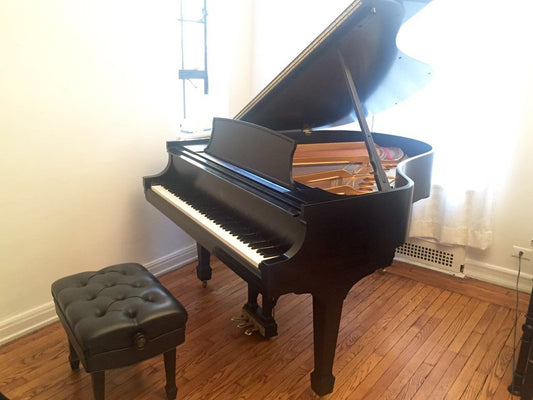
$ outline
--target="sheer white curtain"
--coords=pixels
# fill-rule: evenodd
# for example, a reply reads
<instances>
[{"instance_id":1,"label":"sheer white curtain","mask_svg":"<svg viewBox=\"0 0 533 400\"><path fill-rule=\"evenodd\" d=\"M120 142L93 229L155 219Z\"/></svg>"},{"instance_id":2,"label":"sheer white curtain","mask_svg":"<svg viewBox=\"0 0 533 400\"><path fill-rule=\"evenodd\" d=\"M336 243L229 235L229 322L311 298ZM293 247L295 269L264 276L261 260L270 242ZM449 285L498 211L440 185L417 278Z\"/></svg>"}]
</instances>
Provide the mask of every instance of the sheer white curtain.
<instances>
[{"instance_id":1,"label":"sheer white curtain","mask_svg":"<svg viewBox=\"0 0 533 400\"><path fill-rule=\"evenodd\" d=\"M521 32L532 7L529 1L511 0L504 3L494 0L434 0L407 24L398 37L398 46L406 53L434 67L434 79L428 86L407 101L384 113L375 116L373 129L377 132L396 132L403 135L417 137L433 145L435 152L432 195L414 205L410 236L432 239L441 243L461 245L482 249L489 247L492 241L492 228L493 188L506 176L509 157L513 150L520 100L518 94L524 72L520 59L523 53L529 51Z\"/></svg>"}]
</instances>

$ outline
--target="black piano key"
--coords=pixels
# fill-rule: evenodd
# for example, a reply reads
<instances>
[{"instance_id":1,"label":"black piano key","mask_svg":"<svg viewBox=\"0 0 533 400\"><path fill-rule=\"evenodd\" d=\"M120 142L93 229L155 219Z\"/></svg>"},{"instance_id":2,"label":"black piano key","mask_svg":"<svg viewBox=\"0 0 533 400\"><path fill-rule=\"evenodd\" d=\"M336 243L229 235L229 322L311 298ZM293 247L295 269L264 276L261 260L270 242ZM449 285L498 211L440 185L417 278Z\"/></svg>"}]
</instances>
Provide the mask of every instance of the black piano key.
<instances>
[{"instance_id":1,"label":"black piano key","mask_svg":"<svg viewBox=\"0 0 533 400\"><path fill-rule=\"evenodd\" d=\"M225 230L229 232L262 255L266 257L282 254L284 251L280 245L280 240L268 233L262 231L262 229L235 212L236 211L219 203L211 197L198 192L193 189L183 188L174 185L166 188L171 192Z\"/></svg>"},{"instance_id":2,"label":"black piano key","mask_svg":"<svg viewBox=\"0 0 533 400\"><path fill-rule=\"evenodd\" d=\"M246 235L246 240L249 244L265 242L269 240L260 232L255 232L249 235Z\"/></svg>"},{"instance_id":3,"label":"black piano key","mask_svg":"<svg viewBox=\"0 0 533 400\"><path fill-rule=\"evenodd\" d=\"M220 226L224 229L230 232L235 236L237 236L237 232L243 227L243 224L241 223L225 222L224 223L220 223Z\"/></svg>"},{"instance_id":4,"label":"black piano key","mask_svg":"<svg viewBox=\"0 0 533 400\"><path fill-rule=\"evenodd\" d=\"M255 237L257 237L258 233L256 229L252 229L246 226L245 226L238 230L240 231L235 232L235 236L236 236L244 241L246 241Z\"/></svg>"},{"instance_id":5,"label":"black piano key","mask_svg":"<svg viewBox=\"0 0 533 400\"><path fill-rule=\"evenodd\" d=\"M258 253L265 257L269 257L276 256L282 254L283 254L283 252L280 248L276 247L271 247L269 248L258 250Z\"/></svg>"},{"instance_id":6,"label":"black piano key","mask_svg":"<svg viewBox=\"0 0 533 400\"><path fill-rule=\"evenodd\" d=\"M258 241L250 243L248 243L249 246L254 249L258 251L262 249L265 249L273 247L273 245L272 241L266 240L262 240L264 241Z\"/></svg>"}]
</instances>

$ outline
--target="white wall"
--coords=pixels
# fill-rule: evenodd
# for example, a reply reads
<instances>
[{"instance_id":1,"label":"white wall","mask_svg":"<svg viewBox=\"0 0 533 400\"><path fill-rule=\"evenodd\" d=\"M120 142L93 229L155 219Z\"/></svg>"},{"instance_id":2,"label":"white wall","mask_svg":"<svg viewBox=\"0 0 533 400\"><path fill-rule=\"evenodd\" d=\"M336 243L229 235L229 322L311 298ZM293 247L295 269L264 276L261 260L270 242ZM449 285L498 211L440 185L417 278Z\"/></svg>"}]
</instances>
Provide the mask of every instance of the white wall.
<instances>
[{"instance_id":1,"label":"white wall","mask_svg":"<svg viewBox=\"0 0 533 400\"><path fill-rule=\"evenodd\" d=\"M83 270L103 267L118 262L135 261L165 268L194 256L193 241L143 199L142 177L162 171L167 161L165 141L176 137L179 128L178 31L178 6L176 1L164 0L154 2L123 0L51 0L44 2L25 0L0 1L0 129L2 139L0 217L0 263L2 274L0 281L0 343L52 317L50 285L57 278ZM222 7L213 7L212 32L212 46L217 50L210 61L214 71L228 71L247 80L251 68L230 62L229 53L235 59L245 46L234 38L243 25L249 24L251 8L247 1L234 0L227 5L233 10L229 18L222 18ZM227 117L232 99L247 96L241 82L233 86L221 72L213 74L211 84L218 94L217 114Z\"/></svg>"},{"instance_id":2,"label":"white wall","mask_svg":"<svg viewBox=\"0 0 533 400\"><path fill-rule=\"evenodd\" d=\"M522 84L521 91L521 105L520 116L516 121L516 132L514 148L509 158L507 179L496 182L494 217L494 244L485 251L469 251L470 267L478 274L484 270L491 275L490 279L495 282L514 278L514 274L518 268L518 260L510 256L513 244L526 248L533 249L533 161L531 155L533 145L533 56L529 53L525 53L529 58L525 67L529 66L527 75ZM522 271L525 280L524 285L529 288L533 277L533 254L529 253L522 263ZM498 155L494 154L494 162L490 163L489 171L501 168L498 164ZM514 136L503 130L499 139L503 143Z\"/></svg>"},{"instance_id":3,"label":"white wall","mask_svg":"<svg viewBox=\"0 0 533 400\"><path fill-rule=\"evenodd\" d=\"M350 4L353 0L330 0L326 2L322 0L293 0L289 1L277 0L255 0L254 15L254 32L252 90L255 95L261 90L294 59Z\"/></svg>"}]
</instances>

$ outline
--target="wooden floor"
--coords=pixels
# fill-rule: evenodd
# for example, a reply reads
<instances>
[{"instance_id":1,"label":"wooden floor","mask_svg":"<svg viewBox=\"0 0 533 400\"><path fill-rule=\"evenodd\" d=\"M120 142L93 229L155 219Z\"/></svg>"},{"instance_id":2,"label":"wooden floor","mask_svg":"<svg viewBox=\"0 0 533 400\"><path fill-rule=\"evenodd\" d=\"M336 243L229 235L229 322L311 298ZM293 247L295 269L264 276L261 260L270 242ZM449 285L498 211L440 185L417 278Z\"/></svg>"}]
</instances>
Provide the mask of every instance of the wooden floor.
<instances>
[{"instance_id":1,"label":"wooden floor","mask_svg":"<svg viewBox=\"0 0 533 400\"><path fill-rule=\"evenodd\" d=\"M396 264L383 272L377 272L359 282L350 292L345 302L334 368L336 379L335 390L327 399L452 399L512 399L506 388L511 380L511 360L514 344L515 292L472 280L462 280L404 264ZM230 318L239 314L246 297L246 285L232 272L214 259L213 278L204 289L196 278L193 264L161 277L160 281L173 292L189 311L185 343L178 347L178 399L312 399L309 376L313 366L311 301L308 295L287 295L280 298L276 311L280 335L270 340L263 340L258 335L245 336ZM0 391L11 400L36 399L92 399L91 379L84 371L72 372L69 367L66 337L58 322L0 348ZM106 399L164 399L164 370L162 356L136 365L108 372L106 376ZM523 294L519 297L518 327L522 325L529 298ZM519 327L517 346L521 334Z\"/></svg>"}]
</instances>

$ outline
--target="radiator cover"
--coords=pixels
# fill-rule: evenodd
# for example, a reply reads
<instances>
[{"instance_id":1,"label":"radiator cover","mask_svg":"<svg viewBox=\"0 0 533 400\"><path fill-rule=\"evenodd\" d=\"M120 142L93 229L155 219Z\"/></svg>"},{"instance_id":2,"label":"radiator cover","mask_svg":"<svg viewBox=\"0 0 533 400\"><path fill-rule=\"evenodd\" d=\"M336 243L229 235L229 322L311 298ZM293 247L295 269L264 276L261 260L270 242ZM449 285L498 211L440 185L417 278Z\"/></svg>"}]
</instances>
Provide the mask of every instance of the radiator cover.
<instances>
[{"instance_id":1,"label":"radiator cover","mask_svg":"<svg viewBox=\"0 0 533 400\"><path fill-rule=\"evenodd\" d=\"M410 238L404 244L396 249L395 258L396 260L435 270L452 274L458 276L463 276L463 270L466 257L466 252L464 247L460 246L447 246L430 241L416 238Z\"/></svg>"}]
</instances>

